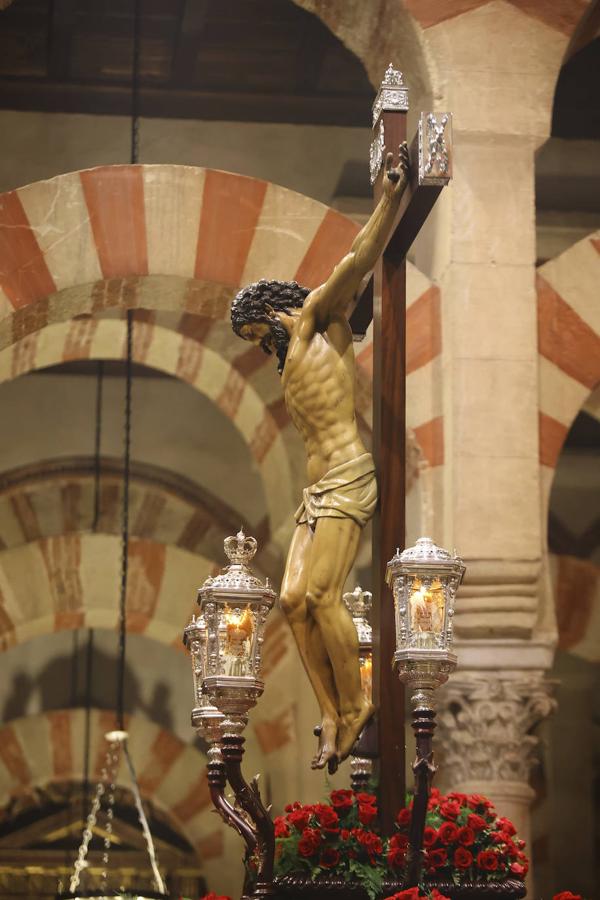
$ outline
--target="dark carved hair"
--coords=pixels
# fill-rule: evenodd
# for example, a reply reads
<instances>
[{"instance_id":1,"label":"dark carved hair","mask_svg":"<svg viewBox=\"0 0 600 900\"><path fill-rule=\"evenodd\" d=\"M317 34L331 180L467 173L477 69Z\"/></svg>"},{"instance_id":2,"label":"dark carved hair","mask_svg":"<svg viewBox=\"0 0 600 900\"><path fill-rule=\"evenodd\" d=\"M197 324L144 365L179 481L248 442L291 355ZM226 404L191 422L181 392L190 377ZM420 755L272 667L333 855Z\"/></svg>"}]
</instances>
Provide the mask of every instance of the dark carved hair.
<instances>
[{"instance_id":1,"label":"dark carved hair","mask_svg":"<svg viewBox=\"0 0 600 900\"><path fill-rule=\"evenodd\" d=\"M266 309L267 304L273 311L290 313L290 309L302 307L306 296L310 293L310 289L300 286L295 282L286 282L275 280L261 280L245 287L236 295L231 307L231 321L234 332L242 337L241 330L244 325L263 323L269 326L269 332L259 344L265 353L270 354L269 339L273 342L278 359L278 372L283 373L289 342L289 335L284 326L274 317L269 315Z\"/></svg>"},{"instance_id":2,"label":"dark carved hair","mask_svg":"<svg viewBox=\"0 0 600 900\"><path fill-rule=\"evenodd\" d=\"M234 332L240 337L242 325L257 323L271 324L265 308L266 303L275 311L289 312L290 308L301 308L307 295L310 293L310 289L298 285L296 281L290 282L264 279L248 285L239 291L232 303L231 310L231 321Z\"/></svg>"}]
</instances>

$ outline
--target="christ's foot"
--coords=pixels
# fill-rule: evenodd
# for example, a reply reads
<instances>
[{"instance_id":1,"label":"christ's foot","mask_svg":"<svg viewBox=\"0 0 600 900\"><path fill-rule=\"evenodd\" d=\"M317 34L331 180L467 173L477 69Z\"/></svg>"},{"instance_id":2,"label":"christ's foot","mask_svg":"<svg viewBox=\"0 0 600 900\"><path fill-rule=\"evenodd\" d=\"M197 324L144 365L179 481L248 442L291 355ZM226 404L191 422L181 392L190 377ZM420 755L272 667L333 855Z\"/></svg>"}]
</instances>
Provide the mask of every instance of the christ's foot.
<instances>
[{"instance_id":1,"label":"christ's foot","mask_svg":"<svg viewBox=\"0 0 600 900\"><path fill-rule=\"evenodd\" d=\"M337 754L339 762L344 760L351 752L361 732L375 711L375 707L365 699L357 712L342 715L340 721L337 739Z\"/></svg>"},{"instance_id":2,"label":"christ's foot","mask_svg":"<svg viewBox=\"0 0 600 900\"><path fill-rule=\"evenodd\" d=\"M311 765L312 769L319 769L324 768L327 764L330 774L336 771L338 764L336 745L338 728L337 722L331 718L324 717L322 724L314 729L315 736L319 737L319 745L318 750L313 759Z\"/></svg>"}]
</instances>

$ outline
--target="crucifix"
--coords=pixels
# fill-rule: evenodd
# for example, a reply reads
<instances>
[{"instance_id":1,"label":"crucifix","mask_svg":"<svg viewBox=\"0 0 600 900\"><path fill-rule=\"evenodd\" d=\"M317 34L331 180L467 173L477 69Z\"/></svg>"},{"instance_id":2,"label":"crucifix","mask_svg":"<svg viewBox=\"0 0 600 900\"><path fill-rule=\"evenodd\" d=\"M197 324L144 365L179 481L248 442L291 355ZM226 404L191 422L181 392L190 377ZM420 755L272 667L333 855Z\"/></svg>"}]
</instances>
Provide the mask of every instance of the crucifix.
<instances>
[{"instance_id":1,"label":"crucifix","mask_svg":"<svg viewBox=\"0 0 600 900\"><path fill-rule=\"evenodd\" d=\"M374 443L379 469L381 512L374 536L376 577L404 537L404 407L405 255L443 184L448 180L450 164L446 140L449 116L422 116L411 160L406 140L407 91L400 74L390 66L375 102L374 119L376 134L371 153L371 174L377 201L373 214L323 284L311 290L293 282L260 280L241 289L231 304L231 320L234 333L277 357L286 408L305 445L308 486L303 490L280 593L280 605L289 622L321 712L321 722L316 731L320 741L311 765L334 772L341 761L370 741L374 708L362 690L356 630L342 600L342 590L356 558L361 531L375 511L378 493L374 462L358 431L355 412L353 330L364 331L372 316L374 299L375 324ZM390 832L394 813L404 804L403 722L400 689L386 664L380 667L377 701L381 704L379 749L385 825ZM374 636L379 639L379 660L391 660L394 648L394 619L391 602L374 579L382 615ZM349 314L364 278L375 270L374 289L358 302L350 319ZM365 738L355 746L362 731Z\"/></svg>"},{"instance_id":2,"label":"crucifix","mask_svg":"<svg viewBox=\"0 0 600 900\"><path fill-rule=\"evenodd\" d=\"M380 503L373 520L373 596L379 600L374 603L374 669L373 676L374 698L377 709L377 754L379 761L380 807L383 832L391 835L395 816L405 803L404 722L403 688L390 667L395 649L394 609L391 593L385 583L386 565L398 546L403 547L405 538L406 326L406 255L441 191L452 176L451 136L451 115L447 113L420 113L417 132L409 149L409 184L402 197L396 225L372 277L356 304L349 321L355 338L361 340L373 320L373 450L378 478ZM387 154L391 152L397 161L400 146L407 140L408 91L401 73L389 64L373 106L373 139L370 155L370 170L376 203L381 195Z\"/></svg>"}]
</instances>

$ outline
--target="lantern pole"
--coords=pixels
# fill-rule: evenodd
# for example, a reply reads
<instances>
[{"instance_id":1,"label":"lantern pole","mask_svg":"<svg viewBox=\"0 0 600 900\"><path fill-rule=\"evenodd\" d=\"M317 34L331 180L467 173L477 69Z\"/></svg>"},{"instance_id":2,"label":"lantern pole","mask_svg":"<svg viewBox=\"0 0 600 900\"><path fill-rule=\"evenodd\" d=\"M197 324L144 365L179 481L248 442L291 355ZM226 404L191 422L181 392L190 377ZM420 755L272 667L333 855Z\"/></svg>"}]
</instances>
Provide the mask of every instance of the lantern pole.
<instances>
[{"instance_id":1,"label":"lantern pole","mask_svg":"<svg viewBox=\"0 0 600 900\"><path fill-rule=\"evenodd\" d=\"M366 700L371 704L373 697L373 643L372 628L369 621L369 613L372 607L372 592L364 591L358 584L353 591L343 594L343 600L352 618L357 634L359 646L359 659L362 690ZM368 789L373 779L373 760L376 756L376 746L370 748L367 740L363 738L358 743L350 756L351 780L352 789L356 792L361 792Z\"/></svg>"},{"instance_id":2,"label":"lantern pole","mask_svg":"<svg viewBox=\"0 0 600 900\"><path fill-rule=\"evenodd\" d=\"M457 657L452 651L454 606L456 594L466 568L460 558L437 546L428 538L420 538L414 546L396 554L387 564L386 579L393 589L395 618L396 646L394 665L401 681L407 684L410 690L412 710L412 725L416 742L416 756L413 766L415 785L409 836L405 888L417 887L420 881L424 859L423 839L431 785L436 769L433 759L433 737L435 726L435 690L445 682L456 667Z\"/></svg>"},{"instance_id":3,"label":"lantern pole","mask_svg":"<svg viewBox=\"0 0 600 900\"><path fill-rule=\"evenodd\" d=\"M246 843L247 855L256 861L257 869L256 883L251 894L247 878L243 898L266 898L274 895L273 876L275 843L274 824L262 801L255 777L249 784L242 773L245 740L243 733L247 724L249 711L258 701L264 690L264 684L260 677L261 655L266 619L277 597L268 582L263 584L247 567L257 550L257 541L241 532L226 539L223 546L231 564L217 576L208 578L198 592L200 615L194 616L184 632L184 641L192 656L195 707L192 712L192 726L210 743L208 773L211 798L222 819L240 834ZM235 807L225 797L225 789L228 782L235 796Z\"/></svg>"}]
</instances>

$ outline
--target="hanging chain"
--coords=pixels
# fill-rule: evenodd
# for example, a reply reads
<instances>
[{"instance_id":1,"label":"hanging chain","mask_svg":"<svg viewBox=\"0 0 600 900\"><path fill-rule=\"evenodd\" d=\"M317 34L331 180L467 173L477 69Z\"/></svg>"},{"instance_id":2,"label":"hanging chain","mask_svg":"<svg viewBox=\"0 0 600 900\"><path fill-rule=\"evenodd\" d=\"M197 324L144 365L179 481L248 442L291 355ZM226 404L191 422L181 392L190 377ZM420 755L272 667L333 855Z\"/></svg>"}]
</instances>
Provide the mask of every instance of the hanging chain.
<instances>
[{"instance_id":1,"label":"hanging chain","mask_svg":"<svg viewBox=\"0 0 600 900\"><path fill-rule=\"evenodd\" d=\"M113 830L115 795L117 774L120 757L119 749L123 744L114 742L111 745L111 750L110 769L107 775L108 786L105 833L103 840L101 883L102 890L107 894L108 882L109 858L112 841Z\"/></svg>"},{"instance_id":2,"label":"hanging chain","mask_svg":"<svg viewBox=\"0 0 600 900\"><path fill-rule=\"evenodd\" d=\"M117 717L119 729L125 730L124 715L124 695L126 640L126 608L129 554L129 505L130 481L131 425L132 388L133 310L127 310L126 366L123 475L122 514L121 571L119 614L119 648L117 698Z\"/></svg>"},{"instance_id":3,"label":"hanging chain","mask_svg":"<svg viewBox=\"0 0 600 900\"><path fill-rule=\"evenodd\" d=\"M95 793L90 812L87 817L82 839L74 866L73 874L70 880L69 892L74 893L79 886L82 872L88 866L87 857L89 846L93 836L93 828L95 827L107 785L109 784L114 797L114 790L119 758L118 742L111 742L106 752L105 761Z\"/></svg>"},{"instance_id":4,"label":"hanging chain","mask_svg":"<svg viewBox=\"0 0 600 900\"><path fill-rule=\"evenodd\" d=\"M165 886L159 870L151 832L144 810L134 767L127 745L124 718L124 698L126 643L126 611L129 553L129 510L132 398L133 325L133 311L129 308L127 315L123 473L121 550L121 571L119 605L119 625L117 703L117 717L119 738L110 741L90 812L87 819L70 883L70 892L74 893L79 885L82 871L87 867L87 854L104 797L107 793L106 823L102 857L101 888L106 894L108 888L109 861L113 835L116 781L121 749L125 754L131 778L135 802L151 865L156 889L164 894ZM131 165L137 164L139 157L139 116L141 29L141 0L135 0L131 132ZM94 515L92 529L96 531L100 513L100 460L103 363L99 362L96 404Z\"/></svg>"},{"instance_id":5,"label":"hanging chain","mask_svg":"<svg viewBox=\"0 0 600 900\"><path fill-rule=\"evenodd\" d=\"M88 807L89 793L90 759L91 717L92 687L94 631L89 628L86 652L85 671L85 699L84 746L83 773L84 777L83 784L82 809L83 817Z\"/></svg>"},{"instance_id":6,"label":"hanging chain","mask_svg":"<svg viewBox=\"0 0 600 900\"><path fill-rule=\"evenodd\" d=\"M132 79L131 136L131 164L134 165L138 163L139 157L139 122L140 100L140 68L141 46L141 0L135 0L134 13L134 33L133 56Z\"/></svg>"},{"instance_id":7,"label":"hanging chain","mask_svg":"<svg viewBox=\"0 0 600 900\"><path fill-rule=\"evenodd\" d=\"M158 862L149 825L145 813L140 793L133 761L129 752L126 740L124 743L124 753L129 768L133 792L138 813L138 817L146 842L148 854L152 869L155 887L160 893L165 893L165 886L158 867Z\"/></svg>"},{"instance_id":8,"label":"hanging chain","mask_svg":"<svg viewBox=\"0 0 600 900\"><path fill-rule=\"evenodd\" d=\"M100 454L101 450L102 418L102 407L103 387L104 365L103 361L99 359L97 368L96 391L96 418L94 448L94 508L92 526L92 533L97 531L101 511L100 494L101 462Z\"/></svg>"}]
</instances>

